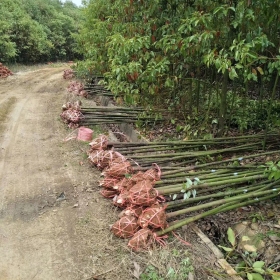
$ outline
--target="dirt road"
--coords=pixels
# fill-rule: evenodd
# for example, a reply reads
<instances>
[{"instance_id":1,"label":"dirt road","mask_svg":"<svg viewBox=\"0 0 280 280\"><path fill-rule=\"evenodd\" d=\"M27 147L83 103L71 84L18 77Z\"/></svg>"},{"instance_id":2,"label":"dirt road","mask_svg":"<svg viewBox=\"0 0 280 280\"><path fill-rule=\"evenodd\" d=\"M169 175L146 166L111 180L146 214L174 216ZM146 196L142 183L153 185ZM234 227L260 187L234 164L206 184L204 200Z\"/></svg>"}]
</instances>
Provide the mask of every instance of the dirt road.
<instances>
[{"instance_id":1,"label":"dirt road","mask_svg":"<svg viewBox=\"0 0 280 280\"><path fill-rule=\"evenodd\" d=\"M87 147L75 141L63 142L64 138L70 133L61 122L59 117L61 106L65 100L67 81L63 80L62 75L65 67L49 67L44 69L19 73L0 82L0 110L7 100L13 98L15 103L0 131L0 280L63 279L104 279L132 279L124 268L122 273L115 270L120 264L122 251L112 244L108 224L113 222L117 219L108 214L109 201L100 201L98 187L99 173L89 166L81 149L87 150Z\"/></svg>"}]
</instances>

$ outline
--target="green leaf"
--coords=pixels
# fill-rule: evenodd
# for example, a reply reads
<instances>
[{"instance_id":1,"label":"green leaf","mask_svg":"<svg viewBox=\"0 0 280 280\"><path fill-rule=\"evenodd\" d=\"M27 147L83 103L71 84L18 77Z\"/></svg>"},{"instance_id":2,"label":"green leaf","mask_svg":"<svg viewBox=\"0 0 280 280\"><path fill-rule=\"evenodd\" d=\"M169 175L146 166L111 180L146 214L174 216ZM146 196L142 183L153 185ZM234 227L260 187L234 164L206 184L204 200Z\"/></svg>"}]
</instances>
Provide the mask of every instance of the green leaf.
<instances>
[{"instance_id":1,"label":"green leaf","mask_svg":"<svg viewBox=\"0 0 280 280\"><path fill-rule=\"evenodd\" d=\"M192 185L192 181L188 178L186 178L187 183L186 181L187 187L188 188L190 188Z\"/></svg>"},{"instance_id":2,"label":"green leaf","mask_svg":"<svg viewBox=\"0 0 280 280\"><path fill-rule=\"evenodd\" d=\"M271 277L272 275L272 280L280 280L280 273L279 272L275 272L279 274L278 275L272 274Z\"/></svg>"},{"instance_id":3,"label":"green leaf","mask_svg":"<svg viewBox=\"0 0 280 280\"><path fill-rule=\"evenodd\" d=\"M264 279L260 274L256 273L251 273L252 277L253 277L252 280L264 280Z\"/></svg>"},{"instance_id":4,"label":"green leaf","mask_svg":"<svg viewBox=\"0 0 280 280\"><path fill-rule=\"evenodd\" d=\"M257 67L258 72L262 75L264 75L263 69L261 67Z\"/></svg>"},{"instance_id":5,"label":"green leaf","mask_svg":"<svg viewBox=\"0 0 280 280\"><path fill-rule=\"evenodd\" d=\"M253 280L253 275L251 273L247 273L247 276L248 280Z\"/></svg>"},{"instance_id":6,"label":"green leaf","mask_svg":"<svg viewBox=\"0 0 280 280\"><path fill-rule=\"evenodd\" d=\"M234 68L231 68L229 72L229 77L232 81L235 77L236 79L238 76Z\"/></svg>"},{"instance_id":7,"label":"green leaf","mask_svg":"<svg viewBox=\"0 0 280 280\"><path fill-rule=\"evenodd\" d=\"M226 247L219 245L218 246L227 252L231 252L234 250L232 248Z\"/></svg>"},{"instance_id":8,"label":"green leaf","mask_svg":"<svg viewBox=\"0 0 280 280\"><path fill-rule=\"evenodd\" d=\"M263 261L257 261L253 263L253 267L256 268L262 268L264 266L265 262Z\"/></svg>"},{"instance_id":9,"label":"green leaf","mask_svg":"<svg viewBox=\"0 0 280 280\"><path fill-rule=\"evenodd\" d=\"M195 199L197 192L194 188L192 191L192 195Z\"/></svg>"},{"instance_id":10,"label":"green leaf","mask_svg":"<svg viewBox=\"0 0 280 280\"><path fill-rule=\"evenodd\" d=\"M227 233L229 242L230 242L232 246L235 246L235 240L236 242L235 238L235 234L234 231L230 228L228 228Z\"/></svg>"},{"instance_id":11,"label":"green leaf","mask_svg":"<svg viewBox=\"0 0 280 280\"><path fill-rule=\"evenodd\" d=\"M245 242L251 240L248 236L242 236L242 241Z\"/></svg>"}]
</instances>

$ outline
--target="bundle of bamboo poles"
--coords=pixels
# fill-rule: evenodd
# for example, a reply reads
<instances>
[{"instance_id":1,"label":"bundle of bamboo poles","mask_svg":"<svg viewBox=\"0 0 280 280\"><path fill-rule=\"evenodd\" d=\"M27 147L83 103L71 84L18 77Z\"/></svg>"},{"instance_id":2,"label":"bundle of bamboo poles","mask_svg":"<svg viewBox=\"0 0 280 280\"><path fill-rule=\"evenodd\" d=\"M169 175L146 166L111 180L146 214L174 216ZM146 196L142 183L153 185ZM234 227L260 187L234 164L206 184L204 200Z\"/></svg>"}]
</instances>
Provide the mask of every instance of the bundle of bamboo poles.
<instances>
[{"instance_id":1,"label":"bundle of bamboo poles","mask_svg":"<svg viewBox=\"0 0 280 280\"><path fill-rule=\"evenodd\" d=\"M139 120L147 122L156 122L155 118L151 116L144 116L144 109L140 108L117 107L107 107L99 106L97 107L82 107L81 112L84 116L81 121L82 125L89 125L106 124L129 123L134 123ZM158 118L157 121L161 121Z\"/></svg>"},{"instance_id":2,"label":"bundle of bamboo poles","mask_svg":"<svg viewBox=\"0 0 280 280\"><path fill-rule=\"evenodd\" d=\"M253 135L234 137L217 138L205 140L206 139L200 139L184 141L156 142L142 143L134 143L130 142L126 143L110 143L108 144L115 147L113 148L143 167L151 165L152 161L163 166L168 165L170 169L177 166L192 165L198 162L208 161L207 164L214 165L219 164L219 158L240 154L240 157L236 158L237 162L241 158L246 159L246 155L258 150L260 155L263 147L263 141L264 135L262 133ZM268 134L267 143L270 150L278 152L280 151L279 133L272 133L274 132ZM267 152L262 151L262 156L266 156Z\"/></svg>"},{"instance_id":3,"label":"bundle of bamboo poles","mask_svg":"<svg viewBox=\"0 0 280 280\"><path fill-rule=\"evenodd\" d=\"M102 184L107 196L112 198L115 205L121 208L126 207L125 216L114 224L113 231L116 235L125 238L132 237L129 243L130 248L137 250L150 244L147 239L162 242L161 236L182 226L205 217L277 197L280 191L280 179L270 181L268 171L264 164L267 156L273 156L274 160L279 160L280 155L276 139L278 135L274 133L270 133L268 138L271 150L240 156L192 165L170 166L159 167L156 163L148 168L134 165L127 177L112 177L105 178ZM169 161L173 161L170 151L179 146L195 149L200 148L196 145L203 143L215 149L206 151L212 155L213 150L227 156L232 147L240 147L234 152L244 154L243 145L254 138L254 147L264 135L259 135L230 138L218 138L210 140L196 140L180 142L157 142L158 146L153 143L111 143L104 139L93 141L94 147L99 143L107 143L101 147L105 152L96 151L90 158L99 163L99 167L101 162L106 162L109 169L105 169L105 174L109 174L109 170L116 165L119 171L125 161L130 167L129 162L135 162L122 154L129 148L130 154L134 148L137 154L151 153L152 149L159 148L158 154L168 149ZM156 176L149 175L152 167L156 165ZM113 153L110 157L104 155L108 152ZM137 193L137 203L133 200ZM250 160L248 163L242 162L246 159ZM114 156L118 156L115 163ZM143 205L138 202L143 200ZM111 163L107 161L111 158Z\"/></svg>"},{"instance_id":4,"label":"bundle of bamboo poles","mask_svg":"<svg viewBox=\"0 0 280 280\"><path fill-rule=\"evenodd\" d=\"M103 78L102 76L96 76L87 83L86 84L84 88L88 93L89 94L95 96L101 95L110 97L113 96L113 93L109 90L104 87L104 86L99 84L100 81L104 79Z\"/></svg>"}]
</instances>

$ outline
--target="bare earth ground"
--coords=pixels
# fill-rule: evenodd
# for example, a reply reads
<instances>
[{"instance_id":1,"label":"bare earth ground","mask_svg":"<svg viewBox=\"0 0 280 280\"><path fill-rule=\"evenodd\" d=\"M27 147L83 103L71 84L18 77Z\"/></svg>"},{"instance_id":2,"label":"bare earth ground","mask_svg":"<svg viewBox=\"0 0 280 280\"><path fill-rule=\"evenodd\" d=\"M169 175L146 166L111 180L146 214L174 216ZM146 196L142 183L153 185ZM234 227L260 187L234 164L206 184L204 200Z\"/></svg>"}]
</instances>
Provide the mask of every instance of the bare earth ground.
<instances>
[{"instance_id":1,"label":"bare earth ground","mask_svg":"<svg viewBox=\"0 0 280 280\"><path fill-rule=\"evenodd\" d=\"M60 120L61 106L66 100L66 88L69 82L62 78L63 71L66 67L49 67L34 71L20 72L0 82L0 108L10 98L15 98L16 102L4 123L0 124L0 280L29 280L34 279L51 280L62 279L73 280L108 279L121 280L136 279L133 274L137 263L142 271L149 265L153 265L161 275L165 275L171 266L180 276L182 271L180 260L190 258L195 269L190 275L178 279L215 279L205 268L215 271L219 270L215 257L191 230L186 229L179 232L180 237L194 244L189 248L176 238L170 238L166 248L158 249L145 253L133 253L127 247L127 241L116 238L110 233L109 226L117 220L118 211L99 194L98 182L100 178L100 172L91 167L86 159L87 144L74 141L62 141L71 133Z\"/></svg>"}]
</instances>

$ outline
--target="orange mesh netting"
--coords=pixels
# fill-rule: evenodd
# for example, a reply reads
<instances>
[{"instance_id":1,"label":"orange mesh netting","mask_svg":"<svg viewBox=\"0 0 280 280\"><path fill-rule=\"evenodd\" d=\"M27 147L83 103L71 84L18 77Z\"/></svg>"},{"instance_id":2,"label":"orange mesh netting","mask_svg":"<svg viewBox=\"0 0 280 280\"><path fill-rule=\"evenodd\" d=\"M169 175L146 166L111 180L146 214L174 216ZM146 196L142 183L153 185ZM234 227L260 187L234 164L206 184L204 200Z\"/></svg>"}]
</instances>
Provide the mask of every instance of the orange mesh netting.
<instances>
[{"instance_id":1,"label":"orange mesh netting","mask_svg":"<svg viewBox=\"0 0 280 280\"><path fill-rule=\"evenodd\" d=\"M72 92L78 96L88 97L87 96L88 94L87 93L84 89L84 88L83 84L76 81L73 81L68 85L67 90L68 92Z\"/></svg>"},{"instance_id":2,"label":"orange mesh netting","mask_svg":"<svg viewBox=\"0 0 280 280\"><path fill-rule=\"evenodd\" d=\"M101 169L103 169L102 162L105 151L101 150L94 150L90 152L89 151L88 157L90 162L98 168Z\"/></svg>"},{"instance_id":3,"label":"orange mesh netting","mask_svg":"<svg viewBox=\"0 0 280 280\"><path fill-rule=\"evenodd\" d=\"M67 103L62 105L62 110L66 110L71 108L79 111L81 110L80 103L80 101L75 101L77 102L67 102Z\"/></svg>"},{"instance_id":4,"label":"orange mesh netting","mask_svg":"<svg viewBox=\"0 0 280 280\"><path fill-rule=\"evenodd\" d=\"M107 149L108 141L108 140L107 136L103 135L99 135L99 137L94 139L93 140L90 144L89 142L90 147L90 151L95 150L103 150L101 149L105 150Z\"/></svg>"},{"instance_id":5,"label":"orange mesh netting","mask_svg":"<svg viewBox=\"0 0 280 280\"><path fill-rule=\"evenodd\" d=\"M5 78L11 75L13 75L13 73L5 66L1 63L0 64L0 78Z\"/></svg>"},{"instance_id":6,"label":"orange mesh netting","mask_svg":"<svg viewBox=\"0 0 280 280\"><path fill-rule=\"evenodd\" d=\"M60 116L62 119L64 123L68 124L69 127L74 128L78 127L80 122L82 118L83 120L83 114L79 111L75 109L71 108L69 108L61 113Z\"/></svg>"},{"instance_id":7,"label":"orange mesh netting","mask_svg":"<svg viewBox=\"0 0 280 280\"><path fill-rule=\"evenodd\" d=\"M154 242L154 237L152 231L146 228L145 229L141 229L135 233L131 239L128 243L128 246L135 251L143 250L144 249L148 249Z\"/></svg>"},{"instance_id":8,"label":"orange mesh netting","mask_svg":"<svg viewBox=\"0 0 280 280\"><path fill-rule=\"evenodd\" d=\"M66 69L65 71L64 69L63 78L66 79L70 79L74 77L74 73L73 69Z\"/></svg>"},{"instance_id":9,"label":"orange mesh netting","mask_svg":"<svg viewBox=\"0 0 280 280\"><path fill-rule=\"evenodd\" d=\"M122 162L117 162L113 161L110 165L110 167L109 168L105 170L105 175L109 177L115 177L119 178L125 176L126 174L130 174L132 172L132 168L130 162L126 161Z\"/></svg>"},{"instance_id":10,"label":"orange mesh netting","mask_svg":"<svg viewBox=\"0 0 280 280\"><path fill-rule=\"evenodd\" d=\"M123 238L127 238L131 237L136 233L139 228L139 226L137 223L137 218L133 216L124 216L114 224L111 229L114 234L119 237Z\"/></svg>"},{"instance_id":11,"label":"orange mesh netting","mask_svg":"<svg viewBox=\"0 0 280 280\"><path fill-rule=\"evenodd\" d=\"M160 180L161 176L161 172L159 167L158 165L154 163L153 166L153 168L147 170L143 175L143 179L147 180L156 181Z\"/></svg>"},{"instance_id":12,"label":"orange mesh netting","mask_svg":"<svg viewBox=\"0 0 280 280\"><path fill-rule=\"evenodd\" d=\"M110 166L114 161L114 163L118 162L120 163L126 161L126 158L124 156L117 152L112 150L108 150L104 155L103 162L104 168Z\"/></svg>"},{"instance_id":13,"label":"orange mesh netting","mask_svg":"<svg viewBox=\"0 0 280 280\"><path fill-rule=\"evenodd\" d=\"M157 199L158 193L153 187L152 183L148 180L144 180L137 183L129 190L129 199L130 203L135 205L150 206L156 203Z\"/></svg>"},{"instance_id":14,"label":"orange mesh netting","mask_svg":"<svg viewBox=\"0 0 280 280\"><path fill-rule=\"evenodd\" d=\"M143 228L145 229L141 229L135 233L131 239L128 243L128 245L132 250L136 251L145 250L147 249L156 243L161 244L159 245L165 246L166 244L167 243L163 240L169 236L158 236L149 229L147 228Z\"/></svg>"},{"instance_id":15,"label":"orange mesh netting","mask_svg":"<svg viewBox=\"0 0 280 280\"><path fill-rule=\"evenodd\" d=\"M128 191L124 189L119 195L114 197L113 202L114 205L121 208L126 208L128 206L129 202L129 195Z\"/></svg>"},{"instance_id":16,"label":"orange mesh netting","mask_svg":"<svg viewBox=\"0 0 280 280\"><path fill-rule=\"evenodd\" d=\"M151 227L152 228L165 228L167 225L166 218L165 207L163 207L158 204L145 209L139 217L138 222L139 225L143 228Z\"/></svg>"},{"instance_id":17,"label":"orange mesh netting","mask_svg":"<svg viewBox=\"0 0 280 280\"><path fill-rule=\"evenodd\" d=\"M129 205L126 209L122 211L121 215L132 215L136 217L139 217L141 214L146 208L147 207L136 205Z\"/></svg>"},{"instance_id":18,"label":"orange mesh netting","mask_svg":"<svg viewBox=\"0 0 280 280\"><path fill-rule=\"evenodd\" d=\"M134 182L130 180L132 179L129 178L124 178L119 181L118 182L114 187L114 189L118 189L120 192L124 190L124 189L129 190L134 186Z\"/></svg>"},{"instance_id":19,"label":"orange mesh netting","mask_svg":"<svg viewBox=\"0 0 280 280\"><path fill-rule=\"evenodd\" d=\"M117 191L116 190L104 189L100 191L101 195L105 197L106 198L113 198L117 195Z\"/></svg>"},{"instance_id":20,"label":"orange mesh netting","mask_svg":"<svg viewBox=\"0 0 280 280\"><path fill-rule=\"evenodd\" d=\"M117 154L113 151L94 150L90 150L88 154L89 154L89 157L90 161L100 169L104 169L104 168L109 166L115 159L119 157L119 156L118 152Z\"/></svg>"},{"instance_id":21,"label":"orange mesh netting","mask_svg":"<svg viewBox=\"0 0 280 280\"><path fill-rule=\"evenodd\" d=\"M117 190L119 189L114 187L119 183L119 179L118 178L114 178L106 177L100 182L100 186L104 187L104 188Z\"/></svg>"}]
</instances>

